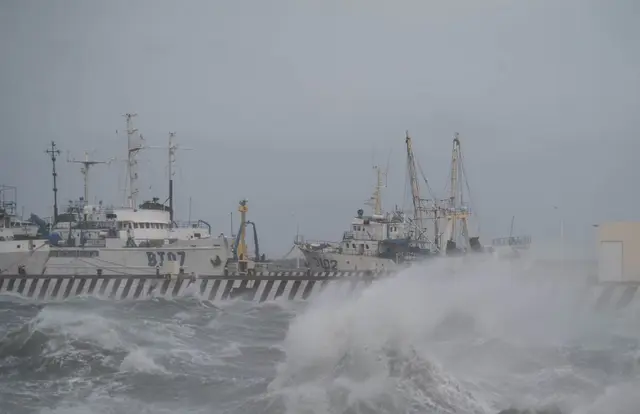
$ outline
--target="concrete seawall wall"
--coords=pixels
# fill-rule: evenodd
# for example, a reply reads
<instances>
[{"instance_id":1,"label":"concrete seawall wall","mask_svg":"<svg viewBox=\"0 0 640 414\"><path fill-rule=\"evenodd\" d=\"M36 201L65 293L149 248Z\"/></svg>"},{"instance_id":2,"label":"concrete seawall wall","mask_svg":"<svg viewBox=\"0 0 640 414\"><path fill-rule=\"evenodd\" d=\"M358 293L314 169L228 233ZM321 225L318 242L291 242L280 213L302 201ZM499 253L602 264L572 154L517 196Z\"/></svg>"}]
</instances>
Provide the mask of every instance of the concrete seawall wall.
<instances>
[{"instance_id":1,"label":"concrete seawall wall","mask_svg":"<svg viewBox=\"0 0 640 414\"><path fill-rule=\"evenodd\" d=\"M116 300L137 300L155 297L177 297L194 296L208 300L225 300L239 298L259 302L269 301L281 298L291 300L305 300L317 294L330 283L349 289L363 287L384 274L368 272L321 272L317 273L299 272L264 272L250 276L229 274L225 276L200 276L180 275L172 277L145 275L102 276L98 275L0 275L0 295L9 294L40 301L61 300L76 296L92 296Z\"/></svg>"},{"instance_id":2,"label":"concrete seawall wall","mask_svg":"<svg viewBox=\"0 0 640 414\"><path fill-rule=\"evenodd\" d=\"M193 296L205 300L215 301L241 298L248 301L261 302L277 300L307 300L317 295L330 284L338 290L352 291L366 287L379 278L390 275L386 272L289 272L259 272L251 276L232 274L221 276L202 276L180 275L176 276L136 275L109 276L93 275L0 275L0 295L16 295L30 300L41 301L63 300L78 296L89 296L113 300L142 300L156 297L167 298L186 297ZM585 299L593 306L603 311L636 310L640 313L640 283L595 283L585 287Z\"/></svg>"}]
</instances>

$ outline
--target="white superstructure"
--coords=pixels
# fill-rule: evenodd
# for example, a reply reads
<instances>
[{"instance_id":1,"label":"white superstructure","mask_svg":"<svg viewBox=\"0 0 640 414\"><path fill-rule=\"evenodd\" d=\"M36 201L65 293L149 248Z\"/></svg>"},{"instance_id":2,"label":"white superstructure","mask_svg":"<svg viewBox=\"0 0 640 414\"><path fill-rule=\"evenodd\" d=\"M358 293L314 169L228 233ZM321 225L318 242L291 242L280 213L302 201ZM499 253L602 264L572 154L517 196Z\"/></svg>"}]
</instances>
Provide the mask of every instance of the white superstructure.
<instances>
[{"instance_id":1,"label":"white superstructure","mask_svg":"<svg viewBox=\"0 0 640 414\"><path fill-rule=\"evenodd\" d=\"M58 246L81 246L89 240L98 245L103 244L100 240L113 245L146 246L159 246L173 243L184 244L210 245L211 234L210 227L206 222L188 223L179 224L170 221L170 214L156 200L142 204L139 209L106 207L102 205L81 205L81 201L69 207L66 213L61 214L52 229L53 243Z\"/></svg>"}]
</instances>

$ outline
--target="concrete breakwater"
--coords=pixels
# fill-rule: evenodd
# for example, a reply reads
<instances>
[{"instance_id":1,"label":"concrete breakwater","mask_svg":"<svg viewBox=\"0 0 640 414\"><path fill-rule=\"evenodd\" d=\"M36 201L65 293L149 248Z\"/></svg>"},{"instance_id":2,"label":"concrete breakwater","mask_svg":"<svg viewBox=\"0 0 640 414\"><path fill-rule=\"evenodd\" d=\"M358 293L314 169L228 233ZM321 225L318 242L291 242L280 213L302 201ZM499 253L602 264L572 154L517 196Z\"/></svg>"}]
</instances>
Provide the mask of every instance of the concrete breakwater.
<instances>
[{"instance_id":1,"label":"concrete breakwater","mask_svg":"<svg viewBox=\"0 0 640 414\"><path fill-rule=\"evenodd\" d=\"M230 273L226 275L120 275L20 275L0 274L0 295L14 295L37 301L63 300L74 296L92 296L104 299L119 300L142 300L156 297L167 298L194 296L204 300L216 301L221 300L242 299L257 302L263 302L275 300L306 300L318 294L329 285L334 285L337 289L351 291L367 286L377 279L389 275L389 272L356 271L350 272L317 272L284 271L280 272L266 272L249 275ZM640 283L594 283L585 287L586 291L585 297L592 305L601 310L618 310L632 308L640 310Z\"/></svg>"},{"instance_id":2,"label":"concrete breakwater","mask_svg":"<svg viewBox=\"0 0 640 414\"><path fill-rule=\"evenodd\" d=\"M137 300L158 297L167 298L193 296L212 301L242 298L250 301L263 302L279 299L298 300L305 300L317 294L328 285L340 283L341 287L352 290L369 284L387 273L366 271L350 272L305 272L288 271L257 273L251 276L239 274L215 275L189 275L183 274L171 276L157 275L27 275L0 274L0 295L6 294L15 295L35 300L62 300L76 296L93 296L106 299L121 300Z\"/></svg>"}]
</instances>

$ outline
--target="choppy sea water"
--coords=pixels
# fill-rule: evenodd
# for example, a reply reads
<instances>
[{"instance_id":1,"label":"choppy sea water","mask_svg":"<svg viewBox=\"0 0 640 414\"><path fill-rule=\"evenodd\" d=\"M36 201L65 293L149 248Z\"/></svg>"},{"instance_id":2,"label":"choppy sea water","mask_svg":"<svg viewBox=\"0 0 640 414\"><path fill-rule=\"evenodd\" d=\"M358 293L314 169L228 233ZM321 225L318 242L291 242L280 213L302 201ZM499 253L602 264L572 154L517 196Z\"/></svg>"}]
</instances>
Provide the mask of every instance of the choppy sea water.
<instances>
[{"instance_id":1,"label":"choppy sea water","mask_svg":"<svg viewBox=\"0 0 640 414\"><path fill-rule=\"evenodd\" d=\"M214 303L195 299L113 302L81 297L60 303L32 303L13 297L0 297L0 413L209 413L355 413L495 413L509 408L578 414L638 414L640 402L640 318L629 313L602 314L585 305L576 282L521 275L502 263L469 263L452 274L442 261L410 269L350 295L333 286L309 303L286 302L258 304L241 301Z\"/></svg>"}]
</instances>

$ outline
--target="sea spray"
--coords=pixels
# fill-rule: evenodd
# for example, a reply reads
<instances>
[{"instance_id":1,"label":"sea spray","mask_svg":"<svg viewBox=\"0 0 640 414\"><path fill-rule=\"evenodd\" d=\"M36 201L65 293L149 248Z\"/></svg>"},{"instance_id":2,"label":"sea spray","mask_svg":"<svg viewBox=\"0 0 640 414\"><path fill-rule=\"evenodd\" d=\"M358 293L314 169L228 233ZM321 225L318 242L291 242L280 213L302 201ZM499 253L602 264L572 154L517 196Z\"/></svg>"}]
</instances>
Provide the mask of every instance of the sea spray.
<instances>
[{"instance_id":1,"label":"sea spray","mask_svg":"<svg viewBox=\"0 0 640 414\"><path fill-rule=\"evenodd\" d=\"M348 295L328 291L310 303L306 311L292 321L284 343L286 358L278 367L278 374L270 386L271 392L281 398L289 412L362 412L363 407L378 407L378 412L495 413L510 406L538 407L543 406L561 407L570 411L590 402L594 394L603 393L612 382L624 381L625 373L619 372L586 380L588 373L578 367L572 367L566 350L581 346L589 352L610 352L614 316L600 314L585 306L583 299L584 281L576 277L550 278L546 271L529 266L526 273L511 262L466 258L458 261L436 260L409 268L390 278L378 281L364 290ZM639 335L637 330L628 335Z\"/></svg>"}]
</instances>

